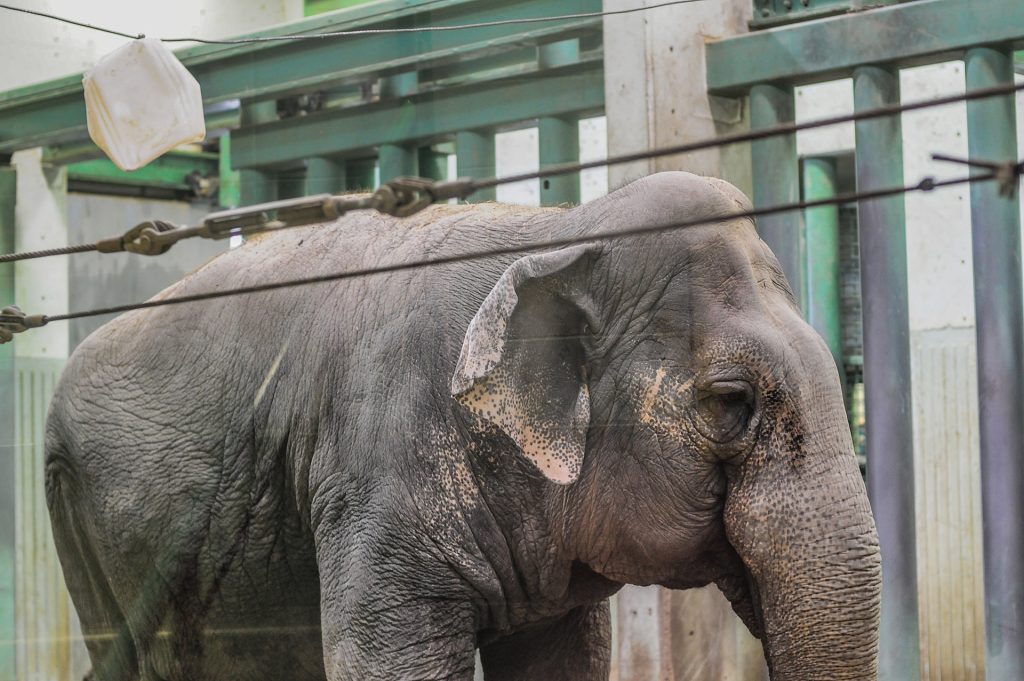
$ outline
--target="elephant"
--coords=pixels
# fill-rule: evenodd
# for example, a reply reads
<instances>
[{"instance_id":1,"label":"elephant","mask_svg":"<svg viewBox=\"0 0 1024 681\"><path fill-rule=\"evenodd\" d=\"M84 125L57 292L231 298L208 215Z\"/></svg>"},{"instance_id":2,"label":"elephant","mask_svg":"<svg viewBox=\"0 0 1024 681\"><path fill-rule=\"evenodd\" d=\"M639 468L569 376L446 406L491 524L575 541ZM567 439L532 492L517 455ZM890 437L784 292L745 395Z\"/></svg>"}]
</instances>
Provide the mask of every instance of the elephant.
<instances>
[{"instance_id":1,"label":"elephant","mask_svg":"<svg viewBox=\"0 0 1024 681\"><path fill-rule=\"evenodd\" d=\"M75 350L56 388L47 422L45 483L55 542L97 679L473 679L477 653L487 680L608 678L610 651L609 599L624 583L686 589L715 583L763 646L773 680L876 679L881 569L877 532L853 449L836 366L824 342L803 319L776 258L758 236L746 196L728 182L678 171L653 174L579 207L536 208L497 204L439 205L402 220L369 212L250 238L156 296L164 298L415 260L440 259L442 264L130 312L102 326ZM462 260L457 254L500 251Z\"/></svg>"}]
</instances>

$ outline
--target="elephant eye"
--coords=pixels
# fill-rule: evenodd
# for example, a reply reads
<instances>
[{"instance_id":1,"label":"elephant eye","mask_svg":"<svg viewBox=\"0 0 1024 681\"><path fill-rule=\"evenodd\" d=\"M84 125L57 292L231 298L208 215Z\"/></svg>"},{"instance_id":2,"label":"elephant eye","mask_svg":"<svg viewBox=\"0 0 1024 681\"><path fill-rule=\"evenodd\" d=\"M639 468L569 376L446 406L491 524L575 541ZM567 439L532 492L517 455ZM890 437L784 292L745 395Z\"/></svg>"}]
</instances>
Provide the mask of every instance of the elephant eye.
<instances>
[{"instance_id":1,"label":"elephant eye","mask_svg":"<svg viewBox=\"0 0 1024 681\"><path fill-rule=\"evenodd\" d=\"M745 431L754 410L754 392L752 386L744 381L715 381L697 392L697 409L702 435L717 443L726 443L736 438Z\"/></svg>"}]
</instances>

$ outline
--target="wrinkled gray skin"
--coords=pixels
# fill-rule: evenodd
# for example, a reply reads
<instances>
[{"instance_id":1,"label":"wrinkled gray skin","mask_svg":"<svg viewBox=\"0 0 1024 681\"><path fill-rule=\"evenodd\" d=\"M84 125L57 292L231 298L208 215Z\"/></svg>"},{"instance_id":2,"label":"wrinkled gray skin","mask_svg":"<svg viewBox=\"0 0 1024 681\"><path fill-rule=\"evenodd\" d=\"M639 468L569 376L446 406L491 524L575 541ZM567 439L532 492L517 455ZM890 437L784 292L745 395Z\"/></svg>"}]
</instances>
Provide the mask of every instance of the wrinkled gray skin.
<instances>
[{"instance_id":1,"label":"wrinkled gray skin","mask_svg":"<svg viewBox=\"0 0 1024 681\"><path fill-rule=\"evenodd\" d=\"M99 679L471 679L478 646L488 679L604 679L609 661L608 597L625 583L687 588L716 582L764 645L774 680L875 679L880 582L879 550L869 506L853 453L835 366L824 344L801 318L775 259L748 221L734 221L520 256L508 256L127 314L100 329L76 351L59 386L48 424L46 481L56 543ZM352 215L333 227L292 230L259 239L216 259L161 295L182 294L514 244L718 216L748 205L727 182L664 172L573 210L440 205L404 222L371 214Z\"/></svg>"}]
</instances>

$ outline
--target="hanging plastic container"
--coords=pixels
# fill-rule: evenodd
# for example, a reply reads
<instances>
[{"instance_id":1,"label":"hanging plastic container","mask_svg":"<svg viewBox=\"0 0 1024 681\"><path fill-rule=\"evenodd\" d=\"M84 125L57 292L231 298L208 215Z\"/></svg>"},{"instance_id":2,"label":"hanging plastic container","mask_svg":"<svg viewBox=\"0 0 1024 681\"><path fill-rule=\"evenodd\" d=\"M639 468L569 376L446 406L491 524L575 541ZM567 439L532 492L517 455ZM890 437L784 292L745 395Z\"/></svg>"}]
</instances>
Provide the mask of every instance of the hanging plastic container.
<instances>
[{"instance_id":1,"label":"hanging plastic container","mask_svg":"<svg viewBox=\"0 0 1024 681\"><path fill-rule=\"evenodd\" d=\"M164 153L182 144L199 141L205 138L205 125L199 84L172 52L157 39L141 39L132 42L107 55L85 74L83 79L89 132L92 139L122 170L136 170Z\"/></svg>"}]
</instances>

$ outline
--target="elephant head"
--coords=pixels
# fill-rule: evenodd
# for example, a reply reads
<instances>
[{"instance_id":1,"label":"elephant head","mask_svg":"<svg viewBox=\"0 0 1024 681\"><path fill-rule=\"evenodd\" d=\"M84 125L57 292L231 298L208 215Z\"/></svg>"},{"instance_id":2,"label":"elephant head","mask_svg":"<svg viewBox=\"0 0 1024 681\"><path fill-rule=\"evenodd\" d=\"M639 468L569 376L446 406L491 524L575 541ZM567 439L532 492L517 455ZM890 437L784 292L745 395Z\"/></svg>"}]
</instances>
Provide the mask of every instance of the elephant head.
<instances>
[{"instance_id":1,"label":"elephant head","mask_svg":"<svg viewBox=\"0 0 1024 681\"><path fill-rule=\"evenodd\" d=\"M824 342L803 320L775 257L757 235L752 220L718 219L750 207L746 198L727 182L685 174L662 172L562 216L581 235L699 220L709 224L591 243L521 258L509 266L470 324L452 384L452 394L490 427L498 427L558 490L566 529L561 541L590 569L616 582L684 588L716 582L764 647L773 679L875 679L880 596L880 559L876 532L853 450L836 366Z\"/></svg>"}]
</instances>

